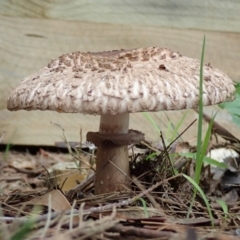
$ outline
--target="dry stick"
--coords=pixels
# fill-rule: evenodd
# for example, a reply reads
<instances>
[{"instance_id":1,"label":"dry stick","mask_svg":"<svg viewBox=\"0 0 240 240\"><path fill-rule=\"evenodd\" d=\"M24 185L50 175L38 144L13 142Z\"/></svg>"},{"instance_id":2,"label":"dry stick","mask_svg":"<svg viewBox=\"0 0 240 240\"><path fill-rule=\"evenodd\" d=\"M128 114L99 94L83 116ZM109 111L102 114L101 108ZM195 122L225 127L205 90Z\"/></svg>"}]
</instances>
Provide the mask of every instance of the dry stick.
<instances>
[{"instance_id":1,"label":"dry stick","mask_svg":"<svg viewBox=\"0 0 240 240\"><path fill-rule=\"evenodd\" d=\"M75 159L79 160L80 162L86 164L84 165L88 165L86 166L91 169L91 170L95 172L95 169L88 163L79 157L75 156L72 152L70 155ZM93 154L87 153L88 154L92 155ZM82 152L84 152L83 150Z\"/></svg>"},{"instance_id":2,"label":"dry stick","mask_svg":"<svg viewBox=\"0 0 240 240\"><path fill-rule=\"evenodd\" d=\"M160 206L156 201L153 196L149 193L146 193L146 197L147 197L154 207L160 211L162 215L166 215L165 214L163 210ZM134 176L133 177L133 181L138 188L143 192L147 190L145 188L138 179Z\"/></svg>"},{"instance_id":3,"label":"dry stick","mask_svg":"<svg viewBox=\"0 0 240 240\"><path fill-rule=\"evenodd\" d=\"M159 149L157 149L151 146L146 142L145 141L141 141L140 143L145 146L152 150L152 151L159 152Z\"/></svg>"},{"instance_id":4,"label":"dry stick","mask_svg":"<svg viewBox=\"0 0 240 240\"><path fill-rule=\"evenodd\" d=\"M195 123L197 119L196 119L191 123L190 123L188 127L185 128L187 129L182 130L184 131L180 133L166 148L166 151L162 151L164 152L160 154L162 154L169 150L169 149L173 143L177 141L191 126ZM143 141L141 141L141 145L142 144L146 146L150 149L156 152L159 152L159 149L154 148L145 142Z\"/></svg>"},{"instance_id":5,"label":"dry stick","mask_svg":"<svg viewBox=\"0 0 240 240\"><path fill-rule=\"evenodd\" d=\"M173 164L169 156L167 148L163 137L162 131L160 131L160 137L162 141L164 152L167 158L169 163L170 163L171 167L172 175L175 175L174 168Z\"/></svg>"},{"instance_id":6,"label":"dry stick","mask_svg":"<svg viewBox=\"0 0 240 240\"><path fill-rule=\"evenodd\" d=\"M117 168L119 167L110 160L108 161L119 171L132 182L132 179L124 172L119 168Z\"/></svg>"},{"instance_id":7,"label":"dry stick","mask_svg":"<svg viewBox=\"0 0 240 240\"><path fill-rule=\"evenodd\" d=\"M4 222L1 222L0 235L0 237L2 240L7 239L11 239L10 236L10 232L6 226L8 225L6 225L6 221L7 221L9 220L4 220ZM3 210L2 206L0 204L0 216L4 216L4 214L2 210Z\"/></svg>"},{"instance_id":8,"label":"dry stick","mask_svg":"<svg viewBox=\"0 0 240 240\"><path fill-rule=\"evenodd\" d=\"M91 221L85 222L81 225L75 228L71 231L65 233L64 232L62 236L67 237L69 236L71 239L75 239L76 238L80 240L83 239L89 239L89 238L93 239L94 235L103 233L105 231L109 229L118 223L118 220L114 220L116 214L116 210L114 207L112 210L112 214L109 216L104 217L101 219L95 221Z\"/></svg>"},{"instance_id":9,"label":"dry stick","mask_svg":"<svg viewBox=\"0 0 240 240\"><path fill-rule=\"evenodd\" d=\"M98 207L94 207L87 210L85 210L86 214L96 213L109 210L113 208L115 205L116 209L118 207L126 206L131 204L140 198L141 198L148 193L149 193L161 185L165 182L169 181L175 178L182 176L182 174L178 174L178 175L170 177L171 178L166 179L156 183L149 188L137 195L132 198L126 199L128 200L124 200L118 203L114 203L103 206Z\"/></svg>"},{"instance_id":10,"label":"dry stick","mask_svg":"<svg viewBox=\"0 0 240 240\"><path fill-rule=\"evenodd\" d=\"M67 147L69 153L72 154L72 150L69 144L65 135L65 129L59 124L51 121L50 123L58 127L62 130L63 138L64 142L66 143Z\"/></svg>"},{"instance_id":11,"label":"dry stick","mask_svg":"<svg viewBox=\"0 0 240 240\"><path fill-rule=\"evenodd\" d=\"M185 129L184 130L184 131L179 134L181 135L179 135L167 146L166 151L163 152L163 157L164 155L164 153L170 149L171 145L181 137L191 126L195 123L197 119L196 119L191 123L190 123L188 127Z\"/></svg>"},{"instance_id":12,"label":"dry stick","mask_svg":"<svg viewBox=\"0 0 240 240\"><path fill-rule=\"evenodd\" d=\"M67 196L71 198L72 199L74 195L78 192L81 192L84 188L88 186L94 181L95 175L94 173L90 175L85 180L75 187L68 192Z\"/></svg>"},{"instance_id":13,"label":"dry stick","mask_svg":"<svg viewBox=\"0 0 240 240\"><path fill-rule=\"evenodd\" d=\"M48 199L48 211L45 225L42 231L41 238L43 239L46 235L47 231L49 228L51 221L52 217L51 219L51 212L52 214L51 209L52 201L51 194L49 194Z\"/></svg>"},{"instance_id":14,"label":"dry stick","mask_svg":"<svg viewBox=\"0 0 240 240\"><path fill-rule=\"evenodd\" d=\"M178 174L169 178L156 183L153 186L142 192L136 196L135 197L124 200L118 203L109 204L104 206L90 208L90 209L84 211L83 214L87 214L96 213L104 211L110 210L114 207L117 207L115 208L126 206L131 204L137 200L137 199L141 198L145 195L149 193L162 184L164 184L163 183L176 178L182 176L182 174ZM168 145L167 150L168 150L173 143L184 133L193 125L196 120L194 120L179 136ZM48 214L46 214L35 218L35 220L36 222L45 221L47 220ZM51 218L54 218L63 212L55 212L51 214ZM27 220L24 216L23 218L17 218L17 220L24 224ZM71 214L71 211L69 210L67 211L65 211L65 215L67 215ZM72 214L78 214L78 210L76 210L72 212L74 213Z\"/></svg>"},{"instance_id":15,"label":"dry stick","mask_svg":"<svg viewBox=\"0 0 240 240\"><path fill-rule=\"evenodd\" d=\"M80 158L76 157L73 153L72 149L67 139L65 134L65 130L61 125L54 122L50 122L50 123L55 125L61 129L62 130L63 138L64 141L67 146L68 151L73 158L79 160L81 162L82 162L88 166L91 170L95 171L95 169L94 169L86 162ZM82 145L82 128L80 128L80 148ZM74 149L76 151L77 151L75 147Z\"/></svg>"},{"instance_id":16,"label":"dry stick","mask_svg":"<svg viewBox=\"0 0 240 240\"><path fill-rule=\"evenodd\" d=\"M120 225L122 224L116 224L116 225L109 229L109 230L113 232L117 232L126 236L137 236L142 238L143 236L145 239L154 238L164 238L168 239L173 236L177 234L176 233L164 231L157 231L155 230L142 228L130 226L131 227L125 226Z\"/></svg>"},{"instance_id":17,"label":"dry stick","mask_svg":"<svg viewBox=\"0 0 240 240\"><path fill-rule=\"evenodd\" d=\"M50 181L51 177L49 172L46 168L46 167L42 165L42 166L46 172L47 174L46 179L44 179L46 182L47 188L50 189L51 189L51 185Z\"/></svg>"},{"instance_id":18,"label":"dry stick","mask_svg":"<svg viewBox=\"0 0 240 240\"><path fill-rule=\"evenodd\" d=\"M20 208L14 207L4 202L1 202L0 200L0 205L4 205L13 210L14 210L20 214L20 213L23 214L27 215L30 213L28 212L27 212L21 209L23 207Z\"/></svg>"},{"instance_id":19,"label":"dry stick","mask_svg":"<svg viewBox=\"0 0 240 240\"><path fill-rule=\"evenodd\" d=\"M181 134L177 136L166 148L167 149L164 149L159 156L159 157L163 158L167 156L164 155L168 154L168 152L173 143L177 141L191 126L195 123L197 119L196 119L191 123L190 123L188 127L185 129L184 130L184 131L180 133Z\"/></svg>"},{"instance_id":20,"label":"dry stick","mask_svg":"<svg viewBox=\"0 0 240 240\"><path fill-rule=\"evenodd\" d=\"M188 127L179 135L167 146L165 150L160 153L158 157L161 158L167 157L165 156L167 152L168 155L168 152L172 144L180 138L191 126L195 123L197 119L196 119L191 123L190 123ZM140 176L138 177L141 177L145 175L147 174L145 173L144 173ZM147 146L145 142L144 145L145 145ZM158 152L159 152L159 150L155 151Z\"/></svg>"},{"instance_id":21,"label":"dry stick","mask_svg":"<svg viewBox=\"0 0 240 240\"><path fill-rule=\"evenodd\" d=\"M240 140L237 138L227 130L215 121L213 119L213 124L212 129L213 131L221 136L226 140L230 141L232 143L240 143ZM209 115L203 113L204 120L208 122L209 124L212 120L212 118L208 116ZM199 110L195 109L196 112L199 112L197 111Z\"/></svg>"},{"instance_id":22,"label":"dry stick","mask_svg":"<svg viewBox=\"0 0 240 240\"><path fill-rule=\"evenodd\" d=\"M182 174L178 174L169 178L156 183L149 188L137 195L132 198L127 199L117 203L112 203L104 206L89 208L91 209L84 210L83 214L87 214L98 213L111 210L116 207L117 208L129 205L131 204L140 198L154 190L156 188L163 184L165 182L169 181L178 177L182 176ZM47 220L49 215L47 214L45 214L38 217L33 218L34 221L36 222L45 221ZM65 210L65 215L75 214L79 215L78 210L74 210L73 213L71 210L67 210L66 212ZM16 220L23 224L27 221L28 221L28 218L24 217L20 218L16 218ZM56 217L60 214L62 214L62 210L61 212L55 212L51 213L51 217L52 219Z\"/></svg>"}]
</instances>

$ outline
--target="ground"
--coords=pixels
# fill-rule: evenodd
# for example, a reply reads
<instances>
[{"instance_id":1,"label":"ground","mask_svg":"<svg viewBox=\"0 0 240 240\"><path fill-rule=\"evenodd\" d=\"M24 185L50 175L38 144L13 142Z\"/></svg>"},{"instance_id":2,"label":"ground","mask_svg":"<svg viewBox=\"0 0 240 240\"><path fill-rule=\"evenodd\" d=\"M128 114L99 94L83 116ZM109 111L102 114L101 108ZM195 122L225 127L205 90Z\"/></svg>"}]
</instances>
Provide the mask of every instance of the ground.
<instances>
[{"instance_id":1,"label":"ground","mask_svg":"<svg viewBox=\"0 0 240 240\"><path fill-rule=\"evenodd\" d=\"M197 151L195 146L190 146L188 142L181 142L177 140L171 145L165 146L164 137L160 137L159 143L142 142L129 148L129 157L131 169L132 183L131 189L125 192L100 195L93 195L94 185L93 179L95 164L94 151L87 148L69 148L57 153L38 147L35 153L15 151L6 146L6 150L0 153L0 186L1 192L0 196L1 206L0 229L1 239L113 239L185 239L189 240L200 239L239 239L239 227L238 166L238 155L228 156L228 161L224 161L227 169L221 170L218 165L211 167L205 163L200 178L200 188L206 196L209 210L202 194L198 192L195 199L193 196L194 190L192 183L186 179L186 175L194 180L195 168L195 163L191 154ZM207 151L223 149L221 156L232 149L238 154L237 139L219 141L223 129L219 126L215 126ZM232 164L234 159L236 164Z\"/></svg>"}]
</instances>

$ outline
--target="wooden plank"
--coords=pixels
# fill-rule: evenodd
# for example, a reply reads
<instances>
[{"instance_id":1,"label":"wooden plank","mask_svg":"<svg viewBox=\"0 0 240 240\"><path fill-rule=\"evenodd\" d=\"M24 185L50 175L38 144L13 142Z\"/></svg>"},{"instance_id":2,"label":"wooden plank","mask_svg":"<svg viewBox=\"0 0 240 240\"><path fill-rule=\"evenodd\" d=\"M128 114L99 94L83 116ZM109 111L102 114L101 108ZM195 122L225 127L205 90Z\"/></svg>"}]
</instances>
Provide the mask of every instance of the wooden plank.
<instances>
[{"instance_id":1,"label":"wooden plank","mask_svg":"<svg viewBox=\"0 0 240 240\"><path fill-rule=\"evenodd\" d=\"M101 23L109 23L133 25L142 25L166 27L174 28L212 30L217 31L240 32L240 1L236 0L227 1L223 0L171 0L173 1L165 0L130 0L126 1L122 0L103 0L99 1L95 0L90 1L84 0L73 0L70 2L67 0L56 1L48 0L28 0L14 1L14 5L10 0L0 0L0 15L37 18L62 19L76 21L81 21Z\"/></svg>"},{"instance_id":2,"label":"wooden plank","mask_svg":"<svg viewBox=\"0 0 240 240\"><path fill-rule=\"evenodd\" d=\"M74 141L79 140L79 124L83 125L83 134L85 137L86 131L98 130L98 118L91 116L76 114L60 114L52 112L42 112L38 111L28 112L21 111L12 113L6 110L6 103L7 97L13 87L17 85L22 77L26 76L36 71L53 59L63 53L77 50L86 51L99 51L112 49L127 48L129 49L144 46L151 46L155 45L168 47L191 57L199 58L201 49L203 35L205 32L207 39L206 58L206 62L211 62L211 65L216 66L228 73L233 79L240 80L240 70L238 64L240 61L240 44L240 34L189 30L169 29L163 28L138 26L133 28L125 25L70 22L58 20L28 19L22 18L0 17L0 100L0 132L6 131L7 134L3 141L7 142L10 141L14 143L31 144L44 144L51 145L55 141L59 141L62 132L56 127L50 124L50 121L56 122L62 125L65 129L69 140ZM131 122L131 127L145 132L148 138L153 139L158 139L158 133L141 113L133 116ZM159 119L163 119L165 123L169 122L162 113L151 114L158 124L162 126ZM183 113L178 111L169 113L175 124L179 121ZM191 113L182 126L181 131L196 117L196 113ZM196 127L192 131L188 131L185 137L187 139L196 137Z\"/></svg>"}]
</instances>

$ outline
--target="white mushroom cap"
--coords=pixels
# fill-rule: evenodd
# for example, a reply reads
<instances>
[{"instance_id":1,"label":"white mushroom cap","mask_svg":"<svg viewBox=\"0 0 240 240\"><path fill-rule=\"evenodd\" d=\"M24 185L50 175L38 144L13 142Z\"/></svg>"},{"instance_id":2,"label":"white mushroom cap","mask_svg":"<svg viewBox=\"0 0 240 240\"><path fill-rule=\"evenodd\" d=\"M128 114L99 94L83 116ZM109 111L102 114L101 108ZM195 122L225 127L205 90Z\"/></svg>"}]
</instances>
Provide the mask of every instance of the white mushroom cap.
<instances>
[{"instance_id":1,"label":"white mushroom cap","mask_svg":"<svg viewBox=\"0 0 240 240\"><path fill-rule=\"evenodd\" d=\"M96 53L86 53L76 52L63 55L58 59L51 62L37 73L22 80L21 84L14 90L8 99L7 106L9 110L17 110L22 109L31 110L35 109L44 110L54 110L62 112L96 114L113 114L129 112L138 112L168 110L175 110L198 107L199 97L199 82L200 62L195 59L185 57L180 54L167 49L154 47L147 48ZM203 105L213 105L233 98L232 95L235 90L233 81L225 74L219 70L211 67L209 64L204 66L203 71L204 80L203 85Z\"/></svg>"}]
</instances>

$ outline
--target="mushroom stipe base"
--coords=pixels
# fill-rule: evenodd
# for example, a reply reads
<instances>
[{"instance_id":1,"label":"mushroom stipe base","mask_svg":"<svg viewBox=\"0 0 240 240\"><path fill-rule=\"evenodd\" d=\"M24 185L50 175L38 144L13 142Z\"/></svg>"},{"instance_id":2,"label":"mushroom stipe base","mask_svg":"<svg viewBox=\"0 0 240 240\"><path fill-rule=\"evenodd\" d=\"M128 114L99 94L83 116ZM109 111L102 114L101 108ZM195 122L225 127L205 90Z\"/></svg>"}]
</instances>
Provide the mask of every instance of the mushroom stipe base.
<instances>
[{"instance_id":1,"label":"mushroom stipe base","mask_svg":"<svg viewBox=\"0 0 240 240\"><path fill-rule=\"evenodd\" d=\"M136 130L129 130L129 132L124 134L122 133L114 133L108 134L96 132L87 132L87 140L93 143L98 146L97 153L97 159L95 181L95 194L99 194L109 192L120 191L124 191L128 190L130 186L129 167L128 157L128 145L133 143L137 143L144 140L144 134Z\"/></svg>"},{"instance_id":2,"label":"mushroom stipe base","mask_svg":"<svg viewBox=\"0 0 240 240\"><path fill-rule=\"evenodd\" d=\"M119 191L126 191L130 188L129 167L129 162L126 163L126 159L128 159L128 148L126 145L122 146L117 146L111 143L104 143L99 146L97 150L97 159L95 179L95 194L99 194L112 192Z\"/></svg>"}]
</instances>

